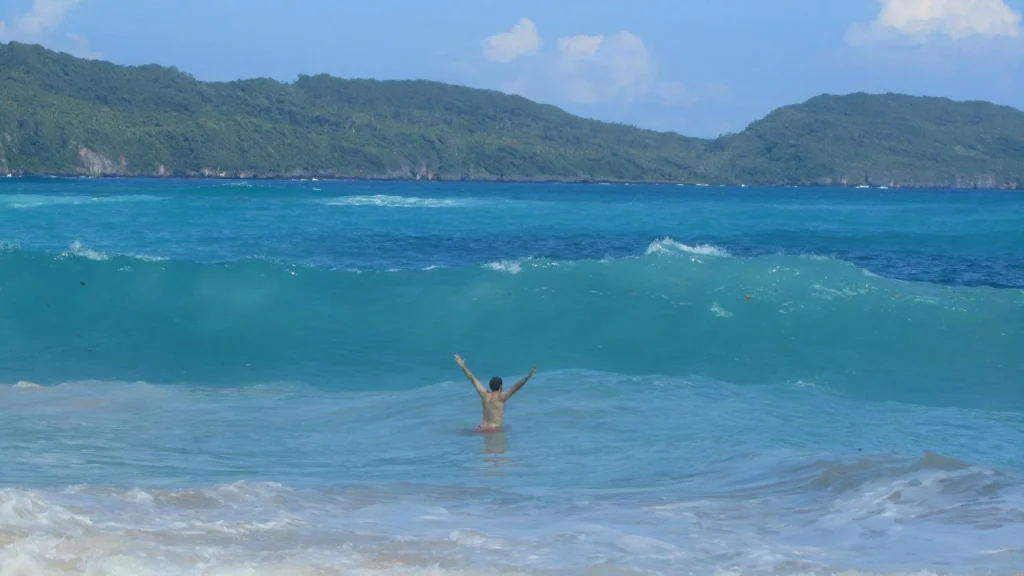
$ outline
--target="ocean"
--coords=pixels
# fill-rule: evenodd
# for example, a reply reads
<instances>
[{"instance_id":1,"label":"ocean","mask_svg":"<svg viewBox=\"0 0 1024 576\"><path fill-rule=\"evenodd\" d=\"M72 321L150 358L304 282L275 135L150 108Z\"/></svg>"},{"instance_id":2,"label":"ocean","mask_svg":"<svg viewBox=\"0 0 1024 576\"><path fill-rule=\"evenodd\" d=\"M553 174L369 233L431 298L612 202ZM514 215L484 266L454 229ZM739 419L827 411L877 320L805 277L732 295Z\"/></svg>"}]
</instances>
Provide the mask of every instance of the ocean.
<instances>
[{"instance_id":1,"label":"ocean","mask_svg":"<svg viewBox=\"0 0 1024 576\"><path fill-rule=\"evenodd\" d=\"M0 575L525 574L555 575L1020 574L1024 565L1024 194L978 191L710 188L622 185L109 180L8 178L0 181ZM509 404L503 433L479 435L480 401L452 359L458 352L483 381L498 374L511 383L536 365L538 373Z\"/></svg>"}]
</instances>

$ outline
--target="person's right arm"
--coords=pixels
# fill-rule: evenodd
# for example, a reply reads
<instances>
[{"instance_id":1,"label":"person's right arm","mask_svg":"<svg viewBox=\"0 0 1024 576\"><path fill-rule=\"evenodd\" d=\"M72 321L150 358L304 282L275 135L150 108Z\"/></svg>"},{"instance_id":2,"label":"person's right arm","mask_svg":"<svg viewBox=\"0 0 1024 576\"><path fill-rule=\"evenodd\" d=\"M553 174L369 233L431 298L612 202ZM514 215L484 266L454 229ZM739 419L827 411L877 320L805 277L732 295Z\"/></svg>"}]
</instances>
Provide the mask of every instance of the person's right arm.
<instances>
[{"instance_id":1,"label":"person's right arm","mask_svg":"<svg viewBox=\"0 0 1024 576\"><path fill-rule=\"evenodd\" d=\"M478 393L482 396L486 394L486 390L480 382L467 367L464 360L460 355L456 354L455 359L457 363L465 375L475 387Z\"/></svg>"}]
</instances>

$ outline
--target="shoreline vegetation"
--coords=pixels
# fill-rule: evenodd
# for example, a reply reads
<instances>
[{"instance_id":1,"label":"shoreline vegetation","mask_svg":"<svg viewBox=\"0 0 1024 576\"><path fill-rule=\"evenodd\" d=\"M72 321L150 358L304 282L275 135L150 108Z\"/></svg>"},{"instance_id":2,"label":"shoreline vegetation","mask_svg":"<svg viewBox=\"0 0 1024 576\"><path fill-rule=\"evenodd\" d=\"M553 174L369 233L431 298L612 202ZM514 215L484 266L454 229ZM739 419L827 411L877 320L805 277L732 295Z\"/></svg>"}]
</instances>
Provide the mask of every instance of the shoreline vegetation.
<instances>
[{"instance_id":1,"label":"shoreline vegetation","mask_svg":"<svg viewBox=\"0 0 1024 576\"><path fill-rule=\"evenodd\" d=\"M301 76L291 84L270 79L204 83L176 69L152 65L132 67L76 58L34 45L0 43L0 176L107 177L272 180L430 181L785 187L1024 189L1024 112L1004 105L892 94L824 95L777 109L738 133L705 139L591 120L517 96L426 81L343 80L325 75Z\"/></svg>"},{"instance_id":2,"label":"shoreline vegetation","mask_svg":"<svg viewBox=\"0 0 1024 576\"><path fill-rule=\"evenodd\" d=\"M345 182L452 183L509 184L568 184L668 187L703 188L810 188L865 189L886 190L902 186L839 184L769 184L752 186L744 184L717 184L663 181L635 180L553 179L469 179L449 180L434 178L429 180L412 178L374 177L343 177L321 176L287 177L282 176L192 175L155 175L145 174L131 175L109 174L94 175L58 173L0 173L0 182L10 179L48 180L53 179L159 180L244 182L251 181L282 182ZM959 189L951 188L918 186L914 187L903 186L902 188L933 189ZM1004 188L1009 191L1016 188Z\"/></svg>"}]
</instances>

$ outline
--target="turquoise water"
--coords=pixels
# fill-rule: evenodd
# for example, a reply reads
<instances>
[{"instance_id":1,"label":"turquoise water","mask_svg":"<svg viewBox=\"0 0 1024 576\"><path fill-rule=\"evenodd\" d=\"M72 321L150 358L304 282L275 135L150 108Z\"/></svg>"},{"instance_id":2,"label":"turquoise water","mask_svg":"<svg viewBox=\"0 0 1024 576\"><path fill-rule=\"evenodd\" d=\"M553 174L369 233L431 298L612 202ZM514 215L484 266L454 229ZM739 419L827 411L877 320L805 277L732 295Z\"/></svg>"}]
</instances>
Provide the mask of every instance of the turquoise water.
<instances>
[{"instance_id":1,"label":"turquoise water","mask_svg":"<svg viewBox=\"0 0 1024 576\"><path fill-rule=\"evenodd\" d=\"M0 192L0 574L829 574L841 571L1011 574L1024 568L1024 196L1011 193L423 183L259 182L4 179ZM504 434L476 435L480 402L451 359L460 352L480 377L518 378L536 364L539 373L510 404Z\"/></svg>"}]
</instances>

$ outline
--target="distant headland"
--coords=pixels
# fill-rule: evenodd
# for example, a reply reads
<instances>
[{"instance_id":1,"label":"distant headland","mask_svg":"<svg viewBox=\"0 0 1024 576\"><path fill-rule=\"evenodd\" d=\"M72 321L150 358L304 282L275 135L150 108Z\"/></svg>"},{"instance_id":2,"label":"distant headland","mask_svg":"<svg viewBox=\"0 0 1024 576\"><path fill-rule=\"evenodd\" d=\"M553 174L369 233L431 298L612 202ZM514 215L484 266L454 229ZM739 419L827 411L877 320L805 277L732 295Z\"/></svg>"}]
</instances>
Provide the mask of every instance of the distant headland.
<instances>
[{"instance_id":1,"label":"distant headland","mask_svg":"<svg viewBox=\"0 0 1024 576\"><path fill-rule=\"evenodd\" d=\"M291 178L474 181L682 183L700 185L986 188L1024 189L1024 111L985 102L956 102L949 99L888 94L821 95L800 104L780 108L736 134L704 139L585 119L517 96L426 81L343 80L325 75L299 77L293 84L266 79L203 83L180 71L155 65L132 67L76 58L37 46L13 43L0 45L0 174L237 178Z\"/></svg>"}]
</instances>

